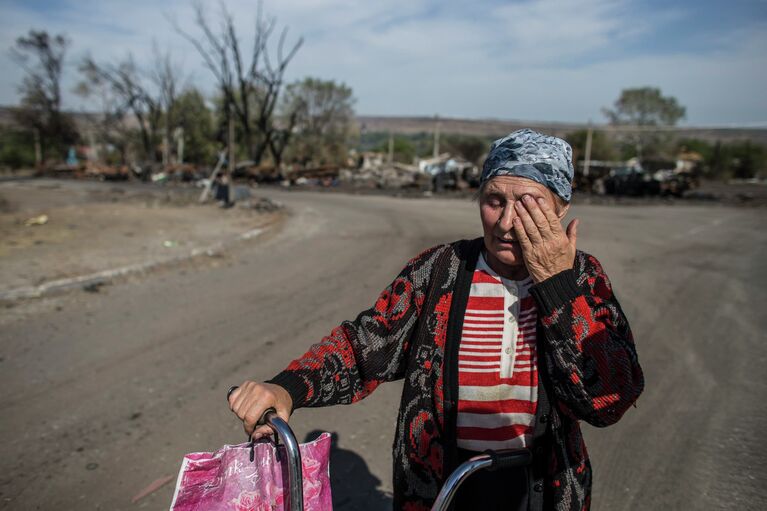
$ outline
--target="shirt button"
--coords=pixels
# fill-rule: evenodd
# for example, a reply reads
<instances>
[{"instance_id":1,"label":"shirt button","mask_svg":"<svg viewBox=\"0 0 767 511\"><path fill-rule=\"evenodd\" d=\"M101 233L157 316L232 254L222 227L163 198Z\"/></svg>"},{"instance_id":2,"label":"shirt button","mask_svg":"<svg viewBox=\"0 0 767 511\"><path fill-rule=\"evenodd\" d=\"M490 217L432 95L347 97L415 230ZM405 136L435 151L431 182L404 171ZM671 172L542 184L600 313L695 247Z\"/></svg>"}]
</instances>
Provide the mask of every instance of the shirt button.
<instances>
[{"instance_id":1,"label":"shirt button","mask_svg":"<svg viewBox=\"0 0 767 511\"><path fill-rule=\"evenodd\" d=\"M506 355L507 354L511 354L511 348L507 347L505 350Z\"/></svg>"},{"instance_id":2,"label":"shirt button","mask_svg":"<svg viewBox=\"0 0 767 511\"><path fill-rule=\"evenodd\" d=\"M535 492L539 492L539 493L543 491L543 484L541 483L536 483L533 488Z\"/></svg>"},{"instance_id":3,"label":"shirt button","mask_svg":"<svg viewBox=\"0 0 767 511\"><path fill-rule=\"evenodd\" d=\"M547 423L549 420L549 416L545 414L543 414L542 416L541 414L540 421L542 423Z\"/></svg>"}]
</instances>

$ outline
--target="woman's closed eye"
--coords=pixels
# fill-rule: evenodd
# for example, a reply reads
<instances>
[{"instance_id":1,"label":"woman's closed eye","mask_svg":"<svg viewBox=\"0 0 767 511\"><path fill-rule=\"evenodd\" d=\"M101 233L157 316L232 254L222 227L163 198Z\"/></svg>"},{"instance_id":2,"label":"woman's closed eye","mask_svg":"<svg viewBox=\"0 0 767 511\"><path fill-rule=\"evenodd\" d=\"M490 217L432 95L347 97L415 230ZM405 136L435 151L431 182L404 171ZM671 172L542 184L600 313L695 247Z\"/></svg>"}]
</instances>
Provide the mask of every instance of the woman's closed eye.
<instances>
[{"instance_id":1,"label":"woman's closed eye","mask_svg":"<svg viewBox=\"0 0 767 511\"><path fill-rule=\"evenodd\" d=\"M496 208L504 206L506 202L504 198L497 196L490 196L485 199L485 204L491 207Z\"/></svg>"}]
</instances>

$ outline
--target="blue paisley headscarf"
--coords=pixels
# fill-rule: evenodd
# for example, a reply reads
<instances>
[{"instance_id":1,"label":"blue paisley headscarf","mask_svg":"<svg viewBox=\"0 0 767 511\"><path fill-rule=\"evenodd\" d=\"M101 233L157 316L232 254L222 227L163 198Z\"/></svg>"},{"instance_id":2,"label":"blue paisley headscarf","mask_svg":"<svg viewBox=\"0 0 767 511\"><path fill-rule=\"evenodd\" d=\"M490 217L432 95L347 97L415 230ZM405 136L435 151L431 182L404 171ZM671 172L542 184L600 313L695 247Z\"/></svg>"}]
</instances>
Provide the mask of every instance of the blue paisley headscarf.
<instances>
[{"instance_id":1,"label":"blue paisley headscarf","mask_svg":"<svg viewBox=\"0 0 767 511\"><path fill-rule=\"evenodd\" d=\"M572 148L568 143L559 138L545 135L530 129L521 129L495 141L484 163L480 181L481 185L497 176L508 175L529 178L547 187L567 203L571 200L574 171L572 160Z\"/></svg>"}]
</instances>

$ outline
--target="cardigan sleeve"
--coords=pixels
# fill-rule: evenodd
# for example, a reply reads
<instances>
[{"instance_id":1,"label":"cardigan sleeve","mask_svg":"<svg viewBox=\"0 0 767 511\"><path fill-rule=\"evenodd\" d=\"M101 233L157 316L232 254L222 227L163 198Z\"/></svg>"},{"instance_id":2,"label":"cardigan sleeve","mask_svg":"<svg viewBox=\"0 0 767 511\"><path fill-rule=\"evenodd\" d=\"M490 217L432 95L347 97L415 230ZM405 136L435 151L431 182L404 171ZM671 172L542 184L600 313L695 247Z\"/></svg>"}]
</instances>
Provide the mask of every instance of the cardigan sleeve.
<instances>
[{"instance_id":1,"label":"cardigan sleeve","mask_svg":"<svg viewBox=\"0 0 767 511\"><path fill-rule=\"evenodd\" d=\"M595 426L603 427L617 422L629 407L634 404L644 388L644 380L629 324L614 294L609 280L596 258L578 251L574 269L565 271L535 285L531 290L539 311L542 337L539 341L553 393L561 410L575 419L584 420Z\"/></svg>"},{"instance_id":2,"label":"cardigan sleeve","mask_svg":"<svg viewBox=\"0 0 767 511\"><path fill-rule=\"evenodd\" d=\"M311 346L305 354L291 362L288 367L269 381L285 388L292 397L294 409L301 407L313 407L353 403L369 395L379 384L404 377L411 335L415 329L429 284L431 269L440 247L433 247L411 260L389 286L381 292L373 306L362 312L352 321L344 321L319 342Z\"/></svg>"}]
</instances>

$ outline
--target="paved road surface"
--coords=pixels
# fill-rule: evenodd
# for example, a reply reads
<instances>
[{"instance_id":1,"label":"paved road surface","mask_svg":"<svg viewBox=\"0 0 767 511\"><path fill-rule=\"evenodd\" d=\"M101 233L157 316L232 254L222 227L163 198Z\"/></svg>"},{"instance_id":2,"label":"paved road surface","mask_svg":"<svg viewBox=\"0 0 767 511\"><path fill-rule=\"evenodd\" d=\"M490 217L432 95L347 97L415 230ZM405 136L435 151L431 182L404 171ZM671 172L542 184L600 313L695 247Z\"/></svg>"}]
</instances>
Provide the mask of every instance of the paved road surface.
<instances>
[{"instance_id":1,"label":"paved road surface","mask_svg":"<svg viewBox=\"0 0 767 511\"><path fill-rule=\"evenodd\" d=\"M187 266L104 288L97 294L79 293L4 310L0 330L0 430L0 509L168 509L172 483L133 505L130 498L156 478L176 474L182 454L242 441L243 432L223 401L226 388L247 378L266 379L341 321L369 305L408 259L429 245L479 234L477 206L467 201L400 199L329 194L273 192L295 212L280 233L237 250L211 264ZM619 424L604 430L584 426L595 472L594 507L599 510L647 509L766 509L767 351L767 235L765 210L671 206L574 206L574 213L582 219L579 246L601 258L633 327L647 383L645 393ZM400 384L385 385L363 402L349 407L298 411L291 422L302 439L314 429L338 432L338 449L333 461L336 509L387 509L390 505L390 452Z\"/></svg>"}]
</instances>

